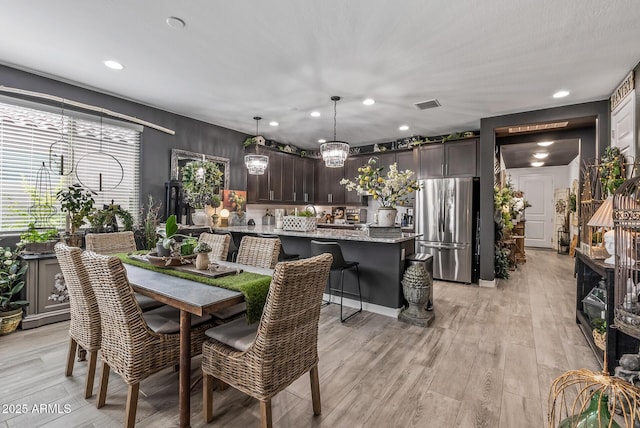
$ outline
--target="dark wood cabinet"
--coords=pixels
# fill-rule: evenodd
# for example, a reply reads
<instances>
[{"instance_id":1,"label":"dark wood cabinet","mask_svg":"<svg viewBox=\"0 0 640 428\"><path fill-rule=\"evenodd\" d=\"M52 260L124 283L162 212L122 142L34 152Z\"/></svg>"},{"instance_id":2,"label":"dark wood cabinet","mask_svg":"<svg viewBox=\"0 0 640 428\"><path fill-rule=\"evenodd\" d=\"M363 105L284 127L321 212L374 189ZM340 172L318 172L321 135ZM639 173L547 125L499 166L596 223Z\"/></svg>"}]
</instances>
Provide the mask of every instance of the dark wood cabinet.
<instances>
[{"instance_id":1,"label":"dark wood cabinet","mask_svg":"<svg viewBox=\"0 0 640 428\"><path fill-rule=\"evenodd\" d=\"M315 200L315 171L317 162L315 159L305 158L299 158L296 163L295 184L295 190L294 198L296 203L313 203Z\"/></svg>"},{"instance_id":2,"label":"dark wood cabinet","mask_svg":"<svg viewBox=\"0 0 640 428\"><path fill-rule=\"evenodd\" d=\"M419 147L419 163L418 178L440 178L444 177L444 146L441 144L436 144Z\"/></svg>"},{"instance_id":3,"label":"dark wood cabinet","mask_svg":"<svg viewBox=\"0 0 640 428\"><path fill-rule=\"evenodd\" d=\"M606 304L604 312L604 318L607 324L606 340L607 368L609 373L613 376L615 367L619 365L619 358L624 354L637 354L640 341L610 326L614 325L614 316L613 309L615 305L614 290L614 284L615 270L613 265L606 264L601 260L595 260L576 250L576 265L577 281L576 304L576 321L587 342L603 367L604 352L595 345L593 334L594 327L590 321L588 316L584 311L583 300L599 282L604 281L606 293Z\"/></svg>"},{"instance_id":4,"label":"dark wood cabinet","mask_svg":"<svg viewBox=\"0 0 640 428\"><path fill-rule=\"evenodd\" d=\"M312 203L314 196L314 185L315 179L314 174L316 160L263 148L256 148L256 153L269 156L269 165L264 175L247 175L247 203Z\"/></svg>"},{"instance_id":5,"label":"dark wood cabinet","mask_svg":"<svg viewBox=\"0 0 640 428\"><path fill-rule=\"evenodd\" d=\"M419 161L418 178L466 177L473 177L477 176L477 139L468 139L470 140L452 141L443 144L439 143L423 145L419 149Z\"/></svg>"},{"instance_id":6,"label":"dark wood cabinet","mask_svg":"<svg viewBox=\"0 0 640 428\"><path fill-rule=\"evenodd\" d=\"M358 174L358 168L364 165L367 161L369 157L351 157L346 160L345 166L345 178L355 182ZM352 205L367 205L367 197L359 194L355 191L345 191L344 197L345 201L345 204Z\"/></svg>"},{"instance_id":7,"label":"dark wood cabinet","mask_svg":"<svg viewBox=\"0 0 640 428\"><path fill-rule=\"evenodd\" d=\"M403 171L409 169L415 173L414 178L416 178L418 173L419 165L419 154L418 150L405 150L407 151L396 152L395 156L395 160L399 171Z\"/></svg>"},{"instance_id":8,"label":"dark wood cabinet","mask_svg":"<svg viewBox=\"0 0 640 428\"><path fill-rule=\"evenodd\" d=\"M321 160L317 165L316 177L317 179L317 193L315 199L315 204L336 204L345 203L345 193L344 186L339 183L341 179L345 177L346 167L334 168L328 168Z\"/></svg>"}]
</instances>

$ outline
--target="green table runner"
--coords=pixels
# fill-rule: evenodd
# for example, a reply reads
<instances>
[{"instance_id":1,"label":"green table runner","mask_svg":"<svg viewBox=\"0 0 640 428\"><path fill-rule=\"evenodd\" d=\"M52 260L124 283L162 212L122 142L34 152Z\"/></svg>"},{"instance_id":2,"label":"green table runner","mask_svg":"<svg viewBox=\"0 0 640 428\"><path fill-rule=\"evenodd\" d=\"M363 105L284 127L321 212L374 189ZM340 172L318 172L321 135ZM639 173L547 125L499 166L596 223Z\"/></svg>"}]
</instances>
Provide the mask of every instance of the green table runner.
<instances>
[{"instance_id":1,"label":"green table runner","mask_svg":"<svg viewBox=\"0 0 640 428\"><path fill-rule=\"evenodd\" d=\"M114 254L124 263L165 274L174 276L240 292L244 295L247 306L247 318L249 323L257 322L260 319L271 281L271 276L258 274L249 272L243 272L238 275L232 275L215 278L203 276L187 272L175 270L170 268L161 268L154 266L149 263L133 259L124 253Z\"/></svg>"}]
</instances>

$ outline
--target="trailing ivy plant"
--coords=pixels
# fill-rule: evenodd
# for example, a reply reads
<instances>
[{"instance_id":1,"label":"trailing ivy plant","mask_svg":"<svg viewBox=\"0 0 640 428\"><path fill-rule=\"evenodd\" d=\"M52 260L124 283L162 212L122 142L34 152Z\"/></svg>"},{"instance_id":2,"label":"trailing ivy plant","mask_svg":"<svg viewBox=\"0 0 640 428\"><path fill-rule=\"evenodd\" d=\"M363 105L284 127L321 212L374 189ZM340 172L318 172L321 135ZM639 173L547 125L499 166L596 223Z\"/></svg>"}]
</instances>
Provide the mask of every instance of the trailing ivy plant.
<instances>
[{"instance_id":1,"label":"trailing ivy plant","mask_svg":"<svg viewBox=\"0 0 640 428\"><path fill-rule=\"evenodd\" d=\"M612 147L610 146L605 149L605 153L600 160L600 164L598 168L604 196L613 195L618 187L626 180L625 161L624 157L618 147Z\"/></svg>"},{"instance_id":2,"label":"trailing ivy plant","mask_svg":"<svg viewBox=\"0 0 640 428\"><path fill-rule=\"evenodd\" d=\"M505 279L509 279L509 262L507 252L507 250L499 247L500 246L496 245L495 250L495 268L494 272L496 278Z\"/></svg>"}]
</instances>

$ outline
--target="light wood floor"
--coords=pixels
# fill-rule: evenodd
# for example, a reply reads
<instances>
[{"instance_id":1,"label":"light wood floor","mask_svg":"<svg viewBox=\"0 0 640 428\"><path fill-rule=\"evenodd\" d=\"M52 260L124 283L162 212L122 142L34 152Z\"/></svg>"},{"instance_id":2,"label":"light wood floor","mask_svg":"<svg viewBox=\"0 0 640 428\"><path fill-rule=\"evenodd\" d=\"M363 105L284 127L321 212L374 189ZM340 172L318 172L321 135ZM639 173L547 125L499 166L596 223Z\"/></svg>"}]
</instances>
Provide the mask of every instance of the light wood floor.
<instances>
[{"instance_id":1,"label":"light wood floor","mask_svg":"<svg viewBox=\"0 0 640 428\"><path fill-rule=\"evenodd\" d=\"M280 427L432 427L539 428L545 425L547 396L551 381L565 371L584 367L598 371L599 366L575 323L575 280L573 276L573 258L550 251L527 249L527 263L518 267L509 281L500 281L494 290L437 281L434 291L436 318L434 325L426 329L408 325L387 317L366 313L354 317L345 324L339 322L336 304L322 309L319 337L322 416L313 418L308 375L301 378L272 400L274 425ZM118 376L112 373L105 408L95 409L95 396L86 401L83 397L86 363L76 363L73 378L63 376L68 343L67 322L0 337L0 405L28 405L27 414L6 413L6 408L0 409L0 427L117 427L123 424L126 386ZM178 374L166 369L142 382L137 417L137 427L177 427ZM259 426L259 404L233 389L214 393L214 422L209 426L224 427ZM201 382L192 394L192 427L203 427ZM60 412L33 413L33 404L58 404ZM193 361L193 376L199 372L200 357Z\"/></svg>"}]
</instances>

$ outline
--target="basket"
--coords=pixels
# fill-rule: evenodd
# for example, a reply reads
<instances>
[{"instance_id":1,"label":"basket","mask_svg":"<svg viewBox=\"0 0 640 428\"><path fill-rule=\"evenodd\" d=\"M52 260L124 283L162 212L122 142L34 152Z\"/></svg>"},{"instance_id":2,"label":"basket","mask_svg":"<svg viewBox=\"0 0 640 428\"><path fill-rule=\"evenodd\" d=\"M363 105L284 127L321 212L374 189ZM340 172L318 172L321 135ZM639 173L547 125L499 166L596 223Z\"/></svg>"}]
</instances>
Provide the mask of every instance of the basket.
<instances>
[{"instance_id":1,"label":"basket","mask_svg":"<svg viewBox=\"0 0 640 428\"><path fill-rule=\"evenodd\" d=\"M315 217L284 216L283 221L283 230L288 231L299 231L303 232L310 231L315 231L317 227L317 221Z\"/></svg>"},{"instance_id":2,"label":"basket","mask_svg":"<svg viewBox=\"0 0 640 428\"><path fill-rule=\"evenodd\" d=\"M640 308L635 304L631 310L627 309L620 305L615 308L614 315L614 324L617 329L635 338L640 339Z\"/></svg>"},{"instance_id":3,"label":"basket","mask_svg":"<svg viewBox=\"0 0 640 428\"><path fill-rule=\"evenodd\" d=\"M597 330L595 328L592 332L594 340L595 345L600 349L604 351L605 351L606 347L606 331L605 333L601 333Z\"/></svg>"},{"instance_id":4,"label":"basket","mask_svg":"<svg viewBox=\"0 0 640 428\"><path fill-rule=\"evenodd\" d=\"M23 313L22 309L17 309L13 311L4 312L0 312L0 335L5 335L11 333L16 330L22 318Z\"/></svg>"}]
</instances>

